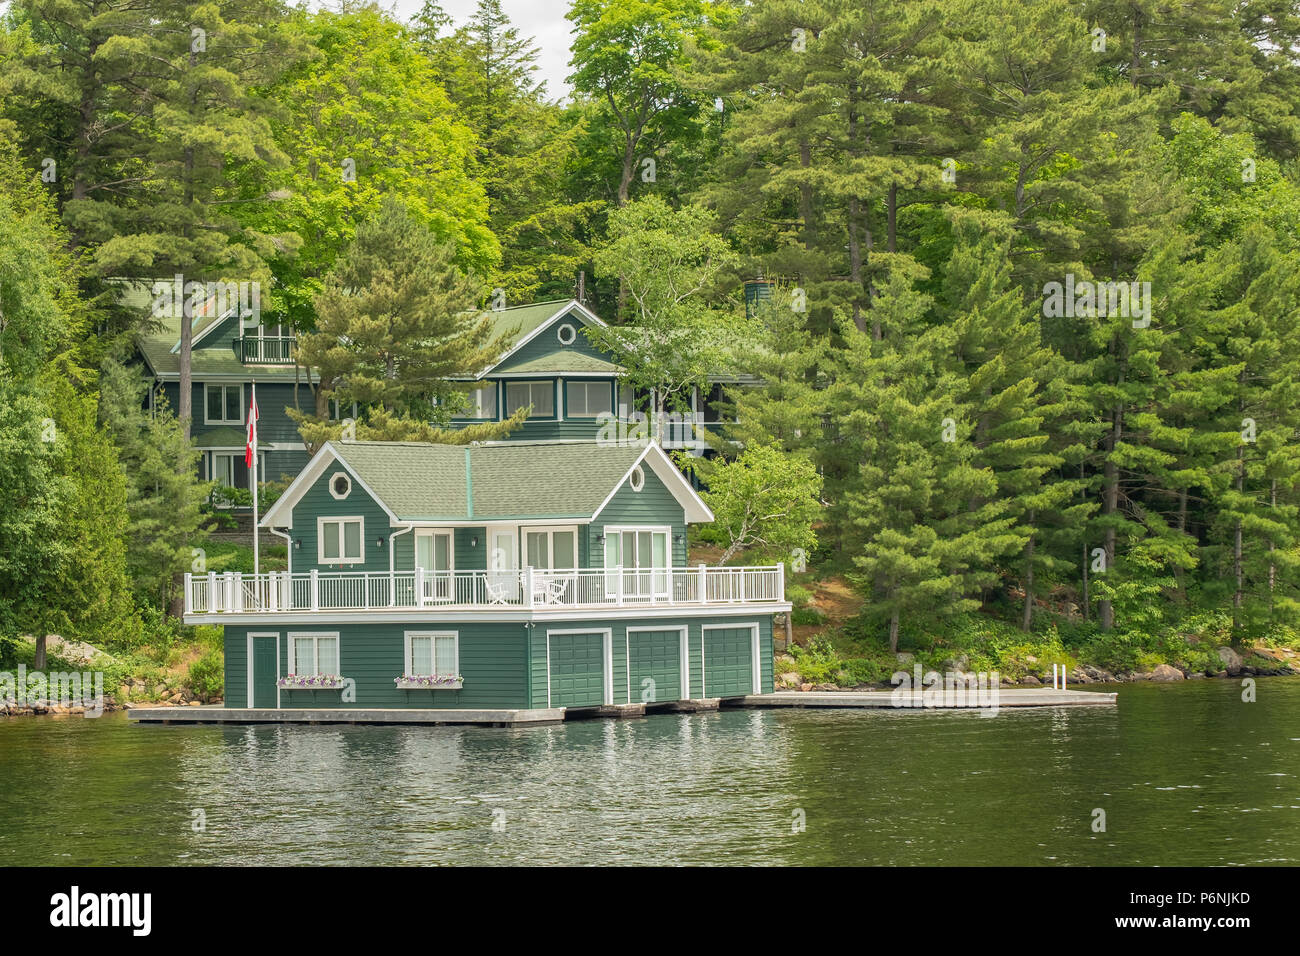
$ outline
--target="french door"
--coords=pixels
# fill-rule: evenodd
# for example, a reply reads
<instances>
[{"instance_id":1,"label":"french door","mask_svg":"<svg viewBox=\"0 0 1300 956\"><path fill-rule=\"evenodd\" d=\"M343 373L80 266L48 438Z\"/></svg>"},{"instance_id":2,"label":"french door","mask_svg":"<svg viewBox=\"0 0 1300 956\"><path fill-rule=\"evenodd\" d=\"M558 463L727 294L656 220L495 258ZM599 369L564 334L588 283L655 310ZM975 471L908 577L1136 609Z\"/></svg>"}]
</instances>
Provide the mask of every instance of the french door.
<instances>
[{"instance_id":1,"label":"french door","mask_svg":"<svg viewBox=\"0 0 1300 956\"><path fill-rule=\"evenodd\" d=\"M415 539L415 559L416 567L424 570L422 602L439 601L450 601L455 597L454 586L454 544L452 531L417 531Z\"/></svg>"},{"instance_id":2,"label":"french door","mask_svg":"<svg viewBox=\"0 0 1300 956\"><path fill-rule=\"evenodd\" d=\"M624 597L667 598L669 589L669 570L671 563L669 543L670 530L658 528L618 528L606 527L604 539L604 555L607 585L619 586L617 581L611 581L611 572L618 567L622 568L622 593Z\"/></svg>"}]
</instances>

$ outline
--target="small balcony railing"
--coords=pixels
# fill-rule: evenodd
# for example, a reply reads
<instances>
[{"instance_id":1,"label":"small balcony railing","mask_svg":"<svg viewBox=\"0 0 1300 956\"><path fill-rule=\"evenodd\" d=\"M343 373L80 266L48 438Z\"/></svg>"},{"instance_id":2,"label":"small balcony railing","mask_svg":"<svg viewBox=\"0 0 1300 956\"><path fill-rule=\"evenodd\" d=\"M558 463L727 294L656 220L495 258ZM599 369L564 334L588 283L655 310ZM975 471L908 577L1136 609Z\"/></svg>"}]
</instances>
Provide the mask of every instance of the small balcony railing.
<instances>
[{"instance_id":1,"label":"small balcony railing","mask_svg":"<svg viewBox=\"0 0 1300 956\"><path fill-rule=\"evenodd\" d=\"M234 351L241 363L263 365L291 365L295 362L296 336L247 336L233 340Z\"/></svg>"},{"instance_id":2,"label":"small balcony railing","mask_svg":"<svg viewBox=\"0 0 1300 956\"><path fill-rule=\"evenodd\" d=\"M764 567L714 567L643 569L512 570L369 572L271 572L257 575L232 573L185 574L185 613L194 615L298 611L447 609L591 609L633 606L697 606L784 602L784 566Z\"/></svg>"}]
</instances>

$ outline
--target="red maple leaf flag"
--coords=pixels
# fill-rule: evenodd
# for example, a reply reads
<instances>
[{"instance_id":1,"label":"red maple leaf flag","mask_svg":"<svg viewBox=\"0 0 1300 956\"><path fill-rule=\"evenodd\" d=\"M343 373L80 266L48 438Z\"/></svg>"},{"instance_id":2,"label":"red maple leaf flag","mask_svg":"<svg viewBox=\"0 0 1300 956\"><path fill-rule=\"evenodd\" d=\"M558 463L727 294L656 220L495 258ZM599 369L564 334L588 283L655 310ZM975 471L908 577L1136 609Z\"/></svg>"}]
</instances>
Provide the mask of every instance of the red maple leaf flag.
<instances>
[{"instance_id":1,"label":"red maple leaf flag","mask_svg":"<svg viewBox=\"0 0 1300 956\"><path fill-rule=\"evenodd\" d=\"M252 467L257 445L257 422L259 415L255 392L255 386L253 386L252 395L248 416L247 439L245 458L246 467Z\"/></svg>"}]
</instances>

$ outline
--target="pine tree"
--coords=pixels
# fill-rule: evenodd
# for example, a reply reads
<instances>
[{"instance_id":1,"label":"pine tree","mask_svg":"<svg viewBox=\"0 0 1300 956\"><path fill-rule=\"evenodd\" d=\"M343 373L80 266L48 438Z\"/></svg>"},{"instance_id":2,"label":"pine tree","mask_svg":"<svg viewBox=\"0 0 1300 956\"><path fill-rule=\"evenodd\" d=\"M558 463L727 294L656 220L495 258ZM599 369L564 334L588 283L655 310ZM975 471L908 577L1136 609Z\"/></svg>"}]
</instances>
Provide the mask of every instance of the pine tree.
<instances>
[{"instance_id":1,"label":"pine tree","mask_svg":"<svg viewBox=\"0 0 1300 956\"><path fill-rule=\"evenodd\" d=\"M101 371L99 422L119 451L120 462L127 479L127 566L136 594L144 602L166 611L177 612L180 575L191 568L194 557L192 551L209 529L202 510L213 484L197 480L199 455L160 392L154 396L152 416L145 411L148 386L133 369L110 356Z\"/></svg>"},{"instance_id":2,"label":"pine tree","mask_svg":"<svg viewBox=\"0 0 1300 956\"><path fill-rule=\"evenodd\" d=\"M481 290L479 280L459 269L454 246L438 239L397 200L387 199L375 220L358 227L357 236L315 300L316 330L299 339L300 361L320 371L314 417L291 412L302 424L326 425L329 400L383 410L421 431L429 422L444 425L463 407L469 386L449 379L472 377L497 359L502 343L493 335L491 320L476 307ZM511 426L508 421L495 429L503 433Z\"/></svg>"}]
</instances>

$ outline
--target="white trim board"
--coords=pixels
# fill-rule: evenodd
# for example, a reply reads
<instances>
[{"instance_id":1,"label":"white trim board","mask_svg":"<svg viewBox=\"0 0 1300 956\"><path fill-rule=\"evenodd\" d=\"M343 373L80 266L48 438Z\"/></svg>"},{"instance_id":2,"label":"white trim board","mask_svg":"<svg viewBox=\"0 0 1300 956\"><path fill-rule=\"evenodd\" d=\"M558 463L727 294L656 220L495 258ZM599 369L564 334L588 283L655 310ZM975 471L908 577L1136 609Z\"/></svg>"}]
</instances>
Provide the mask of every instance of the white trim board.
<instances>
[{"instance_id":1,"label":"white trim board","mask_svg":"<svg viewBox=\"0 0 1300 956\"><path fill-rule=\"evenodd\" d=\"M390 518L390 525L394 527L406 524L389 507L366 483L336 450L333 442L327 442L314 456L262 518L258 526L267 528L280 527L292 527L292 509L332 462L337 462L351 477Z\"/></svg>"},{"instance_id":2,"label":"white trim board","mask_svg":"<svg viewBox=\"0 0 1300 956\"><path fill-rule=\"evenodd\" d=\"M517 342L514 346L479 373L475 378L481 378L496 368L551 326L558 319L572 312L577 312L585 325L593 324L603 328L608 325L593 312L575 299L570 299L559 306L557 311Z\"/></svg>"},{"instance_id":3,"label":"white trim board","mask_svg":"<svg viewBox=\"0 0 1300 956\"><path fill-rule=\"evenodd\" d=\"M187 614L184 619L185 624L207 624L240 626L307 625L318 619L330 625L349 624L374 624L389 621L402 624L443 623L560 622L590 620L661 619L695 620L702 617L752 617L788 612L793 608L789 602L756 604L680 606L670 607L644 605L635 607L613 606L575 610L567 608L541 608L492 611L485 608L450 610L407 608L400 609L374 608L370 609L266 612Z\"/></svg>"},{"instance_id":4,"label":"white trim board","mask_svg":"<svg viewBox=\"0 0 1300 956\"><path fill-rule=\"evenodd\" d=\"M713 513L698 495L657 442L650 440L646 447L617 483L593 514L591 520L595 521L629 479L634 470L644 463L648 464L668 490L683 507L685 524L708 523L714 520Z\"/></svg>"}]
</instances>

